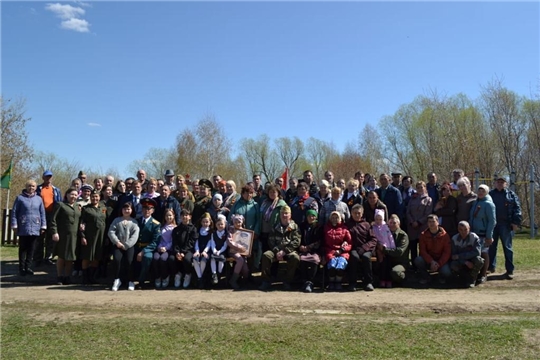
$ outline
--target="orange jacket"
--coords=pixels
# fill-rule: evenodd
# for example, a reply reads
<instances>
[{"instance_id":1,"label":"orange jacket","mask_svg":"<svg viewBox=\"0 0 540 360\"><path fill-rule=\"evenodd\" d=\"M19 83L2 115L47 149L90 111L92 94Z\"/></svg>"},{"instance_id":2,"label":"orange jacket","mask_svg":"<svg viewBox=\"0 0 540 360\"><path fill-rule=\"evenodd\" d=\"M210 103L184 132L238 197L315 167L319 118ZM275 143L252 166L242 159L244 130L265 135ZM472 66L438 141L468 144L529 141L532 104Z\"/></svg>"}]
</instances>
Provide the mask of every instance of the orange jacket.
<instances>
[{"instance_id":1,"label":"orange jacket","mask_svg":"<svg viewBox=\"0 0 540 360\"><path fill-rule=\"evenodd\" d=\"M434 260L439 264L439 268L448 262L451 256L451 239L445 230L439 226L439 230L436 234L432 234L428 228L420 234L419 242L420 248L420 255L428 265Z\"/></svg>"}]
</instances>

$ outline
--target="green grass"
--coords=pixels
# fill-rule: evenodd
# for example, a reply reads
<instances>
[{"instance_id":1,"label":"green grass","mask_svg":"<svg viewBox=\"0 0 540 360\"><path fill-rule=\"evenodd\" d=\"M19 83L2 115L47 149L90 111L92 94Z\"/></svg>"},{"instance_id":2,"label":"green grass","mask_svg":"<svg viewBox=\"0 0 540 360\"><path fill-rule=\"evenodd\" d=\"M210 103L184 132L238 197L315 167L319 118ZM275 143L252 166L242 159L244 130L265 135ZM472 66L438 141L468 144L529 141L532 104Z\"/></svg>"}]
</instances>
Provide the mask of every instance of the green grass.
<instances>
[{"instance_id":1,"label":"green grass","mask_svg":"<svg viewBox=\"0 0 540 360\"><path fill-rule=\"evenodd\" d=\"M18 259L18 246L10 245L4 245L0 247L0 260L3 261L10 260L14 260Z\"/></svg>"},{"instance_id":2,"label":"green grass","mask_svg":"<svg viewBox=\"0 0 540 360\"><path fill-rule=\"evenodd\" d=\"M540 346L527 338L528 333L538 334L540 330L540 316L536 314L514 314L505 317L484 319L485 314L475 314L451 318L417 317L399 318L384 316L310 316L294 315L273 319L254 316L247 321L200 314L171 314L170 318L162 313L148 311L140 317L116 316L107 309L93 309L92 315L102 315L87 319L69 319L74 309L68 307L69 312L56 308L57 320L52 316L50 320L36 319L22 305L22 310L16 305L4 305L2 323L2 356L6 358L66 359L97 358L232 358L237 354L239 358L284 358L347 359L364 357L371 358L429 358L433 359L498 358L536 359ZM40 309L33 306L32 313L40 313ZM41 305L45 312L52 310L47 306Z\"/></svg>"}]
</instances>

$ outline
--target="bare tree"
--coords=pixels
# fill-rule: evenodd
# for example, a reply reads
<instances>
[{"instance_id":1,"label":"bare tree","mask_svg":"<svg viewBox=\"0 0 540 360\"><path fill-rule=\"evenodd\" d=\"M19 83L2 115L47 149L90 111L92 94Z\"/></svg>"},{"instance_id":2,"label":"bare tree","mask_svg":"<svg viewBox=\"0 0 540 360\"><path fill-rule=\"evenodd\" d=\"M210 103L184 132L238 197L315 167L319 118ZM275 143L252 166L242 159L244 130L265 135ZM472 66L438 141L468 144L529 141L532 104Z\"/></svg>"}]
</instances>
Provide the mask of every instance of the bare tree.
<instances>
[{"instance_id":1,"label":"bare tree","mask_svg":"<svg viewBox=\"0 0 540 360\"><path fill-rule=\"evenodd\" d=\"M297 137L291 138L285 137L275 139L276 151L284 166L289 169L289 173L294 174L298 172L297 164L299 159L304 155L304 145L302 141Z\"/></svg>"},{"instance_id":2,"label":"bare tree","mask_svg":"<svg viewBox=\"0 0 540 360\"><path fill-rule=\"evenodd\" d=\"M243 139L240 146L244 158L249 168L251 174L261 173L267 181L271 181L281 173L279 159L275 150L271 146L271 141L268 135L264 134L255 139Z\"/></svg>"}]
</instances>

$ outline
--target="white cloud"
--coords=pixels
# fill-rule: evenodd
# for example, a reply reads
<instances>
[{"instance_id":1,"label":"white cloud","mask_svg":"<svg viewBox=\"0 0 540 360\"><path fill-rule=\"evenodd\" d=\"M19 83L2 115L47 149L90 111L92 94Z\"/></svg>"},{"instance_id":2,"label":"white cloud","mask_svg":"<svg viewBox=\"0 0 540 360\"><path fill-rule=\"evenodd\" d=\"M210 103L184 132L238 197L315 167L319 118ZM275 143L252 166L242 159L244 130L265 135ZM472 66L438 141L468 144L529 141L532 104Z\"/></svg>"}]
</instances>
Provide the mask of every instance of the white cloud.
<instances>
[{"instance_id":1,"label":"white cloud","mask_svg":"<svg viewBox=\"0 0 540 360\"><path fill-rule=\"evenodd\" d=\"M75 7L70 5L57 3L50 3L45 6L45 9L54 13L58 17L62 20L61 24L61 28L74 31L81 32L89 32L90 23L86 20L82 19L85 14L85 10L80 7ZM82 6L86 6L86 3L81 3Z\"/></svg>"},{"instance_id":2,"label":"white cloud","mask_svg":"<svg viewBox=\"0 0 540 360\"><path fill-rule=\"evenodd\" d=\"M91 123L87 123L88 126L93 127L101 127L101 124L97 123L89 122Z\"/></svg>"},{"instance_id":3,"label":"white cloud","mask_svg":"<svg viewBox=\"0 0 540 360\"><path fill-rule=\"evenodd\" d=\"M73 30L79 32L89 32L89 28L90 24L86 20L75 18L70 18L72 19L62 21L61 25L61 29L62 28L69 30Z\"/></svg>"}]
</instances>

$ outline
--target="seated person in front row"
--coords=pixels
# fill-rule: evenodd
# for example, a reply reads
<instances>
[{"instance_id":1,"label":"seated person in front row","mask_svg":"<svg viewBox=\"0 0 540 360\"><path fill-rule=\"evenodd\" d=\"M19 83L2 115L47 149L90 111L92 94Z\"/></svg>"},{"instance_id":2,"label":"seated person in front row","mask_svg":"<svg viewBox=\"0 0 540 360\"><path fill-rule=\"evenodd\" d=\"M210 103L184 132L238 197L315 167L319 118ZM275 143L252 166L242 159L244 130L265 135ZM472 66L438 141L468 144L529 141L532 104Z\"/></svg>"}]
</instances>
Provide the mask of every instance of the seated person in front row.
<instances>
[{"instance_id":1,"label":"seated person in front row","mask_svg":"<svg viewBox=\"0 0 540 360\"><path fill-rule=\"evenodd\" d=\"M291 218L291 208L285 205L280 211L280 221L271 231L268 241L270 250L266 251L262 257L262 274L263 282L259 289L265 291L271 289L271 266L274 261L287 260L287 271L284 283L284 290L291 290L291 282L293 281L296 269L300 260L297 250L301 242L301 236L299 227Z\"/></svg>"},{"instance_id":2,"label":"seated person in front row","mask_svg":"<svg viewBox=\"0 0 540 360\"><path fill-rule=\"evenodd\" d=\"M449 236L443 228L439 226L437 215L430 214L427 218L428 228L420 234L419 242L420 246L420 255L413 260L421 276L420 283L424 285L430 281L429 273L438 272L439 276L439 283L445 284L447 278L451 277L451 271L448 263L451 256L451 241Z\"/></svg>"},{"instance_id":3,"label":"seated person in front row","mask_svg":"<svg viewBox=\"0 0 540 360\"><path fill-rule=\"evenodd\" d=\"M484 260L481 256L481 244L480 239L476 234L471 232L469 223L466 221L460 221L458 225L458 233L452 237L452 253L450 267L452 273L463 279L466 287L471 288L475 287L475 283L479 273L484 263Z\"/></svg>"}]
</instances>

